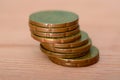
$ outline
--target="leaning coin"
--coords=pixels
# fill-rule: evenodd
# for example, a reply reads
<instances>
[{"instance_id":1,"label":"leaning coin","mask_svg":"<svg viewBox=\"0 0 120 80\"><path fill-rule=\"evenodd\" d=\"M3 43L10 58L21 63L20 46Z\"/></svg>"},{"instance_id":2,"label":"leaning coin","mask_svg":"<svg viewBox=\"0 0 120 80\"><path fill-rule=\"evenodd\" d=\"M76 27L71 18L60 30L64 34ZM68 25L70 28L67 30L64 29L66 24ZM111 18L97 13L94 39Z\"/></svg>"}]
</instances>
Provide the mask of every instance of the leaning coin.
<instances>
[{"instance_id":1,"label":"leaning coin","mask_svg":"<svg viewBox=\"0 0 120 80\"><path fill-rule=\"evenodd\" d=\"M89 42L86 44L85 45L73 48L63 48L65 49L61 48L57 48L49 46L45 45L47 46L42 46L48 50L55 52L62 53L70 53L68 54L73 53L78 53L76 52L80 53L80 52L88 50L91 46L92 44L90 39Z\"/></svg>"},{"instance_id":2,"label":"leaning coin","mask_svg":"<svg viewBox=\"0 0 120 80\"><path fill-rule=\"evenodd\" d=\"M31 24L29 24L30 29L35 31L36 32L49 32L47 33L52 32L59 32L57 33L62 32L71 31L79 27L79 25L78 24L66 27L62 27L54 28L48 27L48 28L35 25Z\"/></svg>"},{"instance_id":3,"label":"leaning coin","mask_svg":"<svg viewBox=\"0 0 120 80\"><path fill-rule=\"evenodd\" d=\"M49 56L49 59L53 62L59 65L71 67L80 67L87 66L91 65L95 63L99 60L99 52L97 48L93 46L90 48L90 50L85 56L77 58L69 59L60 58L54 57Z\"/></svg>"},{"instance_id":4,"label":"leaning coin","mask_svg":"<svg viewBox=\"0 0 120 80\"><path fill-rule=\"evenodd\" d=\"M50 11L42 11L31 14L29 18L29 23L35 24L40 26L47 27L47 28L50 27L64 27L73 25L77 23L78 23L78 18L79 18L77 14L70 12L66 11L52 10Z\"/></svg>"},{"instance_id":5,"label":"leaning coin","mask_svg":"<svg viewBox=\"0 0 120 80\"><path fill-rule=\"evenodd\" d=\"M50 51L46 49L41 45L40 44L40 48L42 52L48 56L53 57L64 58L68 59L71 58L75 58L80 57L86 55L86 51L87 52L90 50L88 49L87 49L83 51L75 53L69 53L71 54L67 53L61 53Z\"/></svg>"},{"instance_id":6,"label":"leaning coin","mask_svg":"<svg viewBox=\"0 0 120 80\"><path fill-rule=\"evenodd\" d=\"M77 34L70 36L62 38L49 38L38 36L34 34L31 34L32 37L36 40L40 42L53 43L66 43L71 42L80 38L81 36L80 32L79 34L78 32Z\"/></svg>"},{"instance_id":7,"label":"leaning coin","mask_svg":"<svg viewBox=\"0 0 120 80\"><path fill-rule=\"evenodd\" d=\"M31 30L32 33L34 34L42 37L55 38L67 37L78 33L80 32L79 28L74 29L76 30L69 31L62 33L50 33L46 32L48 33L44 32L39 32Z\"/></svg>"},{"instance_id":8,"label":"leaning coin","mask_svg":"<svg viewBox=\"0 0 120 80\"><path fill-rule=\"evenodd\" d=\"M53 44L49 43L42 43L43 47L44 45L53 47L58 48L69 48L78 47L83 45L87 43L88 43L89 38L87 33L83 31L80 31L81 35L81 38L76 40L77 41L75 41L68 43L61 44L55 43L56 44L52 43Z\"/></svg>"}]
</instances>

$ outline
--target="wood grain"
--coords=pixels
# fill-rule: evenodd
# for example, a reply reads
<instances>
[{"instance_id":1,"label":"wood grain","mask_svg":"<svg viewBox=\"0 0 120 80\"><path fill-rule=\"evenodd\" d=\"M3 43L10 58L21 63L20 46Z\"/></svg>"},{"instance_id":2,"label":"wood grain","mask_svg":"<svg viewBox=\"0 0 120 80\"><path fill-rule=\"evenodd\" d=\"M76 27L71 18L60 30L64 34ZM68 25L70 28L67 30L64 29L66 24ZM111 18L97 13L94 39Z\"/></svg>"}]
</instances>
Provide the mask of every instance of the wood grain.
<instances>
[{"instance_id":1,"label":"wood grain","mask_svg":"<svg viewBox=\"0 0 120 80\"><path fill-rule=\"evenodd\" d=\"M0 68L0 80L74 80L120 80L120 27L120 1L118 0L98 0L70 0L44 0L46 1L41 0L37 1L38 0L0 0L0 11L1 9L0 16ZM48 10L51 9L55 9L72 11L80 15L80 25L81 30L88 32L89 36L92 38L93 44L99 48L100 52L100 61L96 64L88 67L74 68L65 67L57 65L53 63L40 51L39 46L39 42L36 41L31 38L29 29L28 24L28 16L32 13L36 11L43 10Z\"/></svg>"}]
</instances>

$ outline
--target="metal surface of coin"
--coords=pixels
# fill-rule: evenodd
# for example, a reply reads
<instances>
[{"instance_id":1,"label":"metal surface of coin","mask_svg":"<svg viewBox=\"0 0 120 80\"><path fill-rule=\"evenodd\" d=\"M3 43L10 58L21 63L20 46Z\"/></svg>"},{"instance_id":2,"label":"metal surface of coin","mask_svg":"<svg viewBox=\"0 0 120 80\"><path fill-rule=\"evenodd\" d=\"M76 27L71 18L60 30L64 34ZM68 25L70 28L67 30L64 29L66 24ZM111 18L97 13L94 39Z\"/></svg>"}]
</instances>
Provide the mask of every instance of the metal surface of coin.
<instances>
[{"instance_id":1,"label":"metal surface of coin","mask_svg":"<svg viewBox=\"0 0 120 80\"><path fill-rule=\"evenodd\" d=\"M90 48L90 50L85 56L77 58L67 59L62 58L52 57L49 56L49 59L53 62L59 65L71 67L79 67L88 66L93 64L97 62L98 62L99 58L99 52L97 48L93 46Z\"/></svg>"},{"instance_id":2,"label":"metal surface of coin","mask_svg":"<svg viewBox=\"0 0 120 80\"><path fill-rule=\"evenodd\" d=\"M70 53L68 54L73 53L78 53L76 52L80 53L81 52L82 53L84 51L89 50L89 49L91 46L92 44L90 39L89 42L86 44L85 45L73 48L67 48L63 49L61 48L57 48L49 46L45 45L47 46L43 45L43 47L46 49L54 52L63 53Z\"/></svg>"},{"instance_id":3,"label":"metal surface of coin","mask_svg":"<svg viewBox=\"0 0 120 80\"><path fill-rule=\"evenodd\" d=\"M65 11L54 10L52 11L42 11L31 14L29 18L30 21L28 22L30 23L45 27L48 27L46 28L51 27L61 27L70 26L75 24L78 23L78 18L79 18L77 14L71 12Z\"/></svg>"},{"instance_id":4,"label":"metal surface of coin","mask_svg":"<svg viewBox=\"0 0 120 80\"><path fill-rule=\"evenodd\" d=\"M86 55L86 52L90 50L88 49L86 49L86 50L75 53L63 53L53 52L46 49L41 45L40 44L40 48L42 52L48 56L53 57L64 58L68 59L71 58L75 58L80 57Z\"/></svg>"},{"instance_id":5,"label":"metal surface of coin","mask_svg":"<svg viewBox=\"0 0 120 80\"><path fill-rule=\"evenodd\" d=\"M79 28L77 28L71 31L69 31L62 33L50 33L46 32L48 33L44 32L40 32L31 30L31 34L32 33L38 36L52 38L56 38L67 37L73 35L74 35L80 32Z\"/></svg>"},{"instance_id":6,"label":"metal surface of coin","mask_svg":"<svg viewBox=\"0 0 120 80\"><path fill-rule=\"evenodd\" d=\"M51 38L41 37L34 34L31 34L32 37L36 40L40 42L53 43L66 43L71 42L80 38L81 36L81 34L79 33L76 34L68 37L60 38Z\"/></svg>"},{"instance_id":7,"label":"metal surface of coin","mask_svg":"<svg viewBox=\"0 0 120 80\"><path fill-rule=\"evenodd\" d=\"M56 44L52 43L53 44L47 43L42 43L43 47L44 45L53 47L58 48L72 48L81 46L87 43L88 43L89 38L87 33L83 31L80 31L81 35L81 38L76 40L77 41L75 41L68 43L61 44L55 43Z\"/></svg>"},{"instance_id":8,"label":"metal surface of coin","mask_svg":"<svg viewBox=\"0 0 120 80\"><path fill-rule=\"evenodd\" d=\"M63 32L71 31L79 27L79 25L78 24L66 27L54 28L52 28L48 27L48 28L37 26L35 25L29 24L30 29L36 32L47 32L47 33L51 32L58 33L62 32L65 33Z\"/></svg>"}]
</instances>

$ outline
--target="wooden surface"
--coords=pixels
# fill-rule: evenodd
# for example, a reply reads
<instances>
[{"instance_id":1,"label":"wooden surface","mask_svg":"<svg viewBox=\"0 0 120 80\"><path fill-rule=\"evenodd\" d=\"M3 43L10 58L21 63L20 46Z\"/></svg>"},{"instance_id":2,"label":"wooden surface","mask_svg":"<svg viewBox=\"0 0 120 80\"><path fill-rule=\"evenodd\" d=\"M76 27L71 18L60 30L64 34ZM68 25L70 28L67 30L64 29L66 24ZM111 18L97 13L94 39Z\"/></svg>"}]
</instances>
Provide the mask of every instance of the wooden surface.
<instances>
[{"instance_id":1,"label":"wooden surface","mask_svg":"<svg viewBox=\"0 0 120 80\"><path fill-rule=\"evenodd\" d=\"M0 80L120 80L120 0L0 0L0 53ZM28 24L28 16L32 13L36 11L43 10L48 10L55 9L72 11L78 14L79 14L80 18L81 29L89 33L89 35L92 39L94 45L98 47L100 51L100 61L96 64L88 67L76 68L65 67L57 65L51 62L39 49L39 42L36 41L31 38L29 29Z\"/></svg>"}]
</instances>

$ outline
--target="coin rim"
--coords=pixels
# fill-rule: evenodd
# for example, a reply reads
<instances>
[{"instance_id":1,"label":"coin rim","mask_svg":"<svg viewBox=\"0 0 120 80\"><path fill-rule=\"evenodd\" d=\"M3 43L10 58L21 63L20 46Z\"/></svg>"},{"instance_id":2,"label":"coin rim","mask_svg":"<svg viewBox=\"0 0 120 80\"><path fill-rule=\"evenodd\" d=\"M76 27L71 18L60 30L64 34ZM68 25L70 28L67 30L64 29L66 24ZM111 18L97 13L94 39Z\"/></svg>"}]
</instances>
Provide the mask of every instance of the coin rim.
<instances>
[{"instance_id":1,"label":"coin rim","mask_svg":"<svg viewBox=\"0 0 120 80\"><path fill-rule=\"evenodd\" d=\"M88 34L85 32L84 31L80 31L81 34L81 38L76 40L77 40L69 43L64 43L64 44L53 43L51 44L51 43L42 43L42 45L48 45L48 46L55 47L55 48L74 48L75 47L81 46L85 44L88 43L89 40L90 38L89 38ZM82 38L84 38L84 36L86 36L86 39L84 39L82 40ZM93 42L91 41L91 42ZM84 35L83 35L84 34ZM81 40L82 40L82 41Z\"/></svg>"},{"instance_id":2,"label":"coin rim","mask_svg":"<svg viewBox=\"0 0 120 80\"><path fill-rule=\"evenodd\" d=\"M50 51L61 53L65 53L63 54L67 53L71 54L72 53L76 53L90 48L92 44L91 40L89 39L88 43L84 45L78 47L70 48L57 48L46 45L43 45L41 44L44 48Z\"/></svg>"},{"instance_id":3,"label":"coin rim","mask_svg":"<svg viewBox=\"0 0 120 80\"><path fill-rule=\"evenodd\" d=\"M29 23L32 24L44 27L48 28L49 27L53 28L60 27L64 27L71 26L77 24L78 24L79 20L80 19L78 19L74 21L69 23L57 24L47 24L46 22L46 24L38 22L32 21L33 20L29 20Z\"/></svg>"},{"instance_id":4,"label":"coin rim","mask_svg":"<svg viewBox=\"0 0 120 80\"><path fill-rule=\"evenodd\" d=\"M66 27L54 28L47 27L47 28L35 25L29 24L30 29L40 32L49 32L47 33L51 32L58 33L62 32L71 31L81 26L79 25L78 24Z\"/></svg>"},{"instance_id":5,"label":"coin rim","mask_svg":"<svg viewBox=\"0 0 120 80\"><path fill-rule=\"evenodd\" d=\"M78 33L74 35L62 38L49 38L37 36L36 35L31 33L31 36L36 40L40 42L54 43L66 43L71 42L80 38L82 36L80 35L82 34Z\"/></svg>"},{"instance_id":6,"label":"coin rim","mask_svg":"<svg viewBox=\"0 0 120 80\"><path fill-rule=\"evenodd\" d=\"M71 31L69 31L62 33L57 33L49 32L51 33L46 32L48 33L44 32L39 32L32 30L31 29L31 33L32 33L38 36L52 38L59 38L66 37L76 34L80 32L79 27Z\"/></svg>"},{"instance_id":7,"label":"coin rim","mask_svg":"<svg viewBox=\"0 0 120 80\"><path fill-rule=\"evenodd\" d=\"M67 53L63 53L53 52L46 49L41 45L40 44L40 48L42 52L48 56L62 58L67 58L65 59L74 58L80 57L86 55L86 52L90 49L87 49L82 52L74 53L69 53L71 54Z\"/></svg>"},{"instance_id":8,"label":"coin rim","mask_svg":"<svg viewBox=\"0 0 120 80\"><path fill-rule=\"evenodd\" d=\"M91 58L89 58L78 60L75 61L74 59L70 59L60 58L48 56L48 57L53 63L64 66L71 67L83 67L91 65L97 63L99 60L99 50L94 46L90 46L92 47L96 48L94 49L97 50L97 55ZM92 53L91 52L91 54L92 54Z\"/></svg>"}]
</instances>

